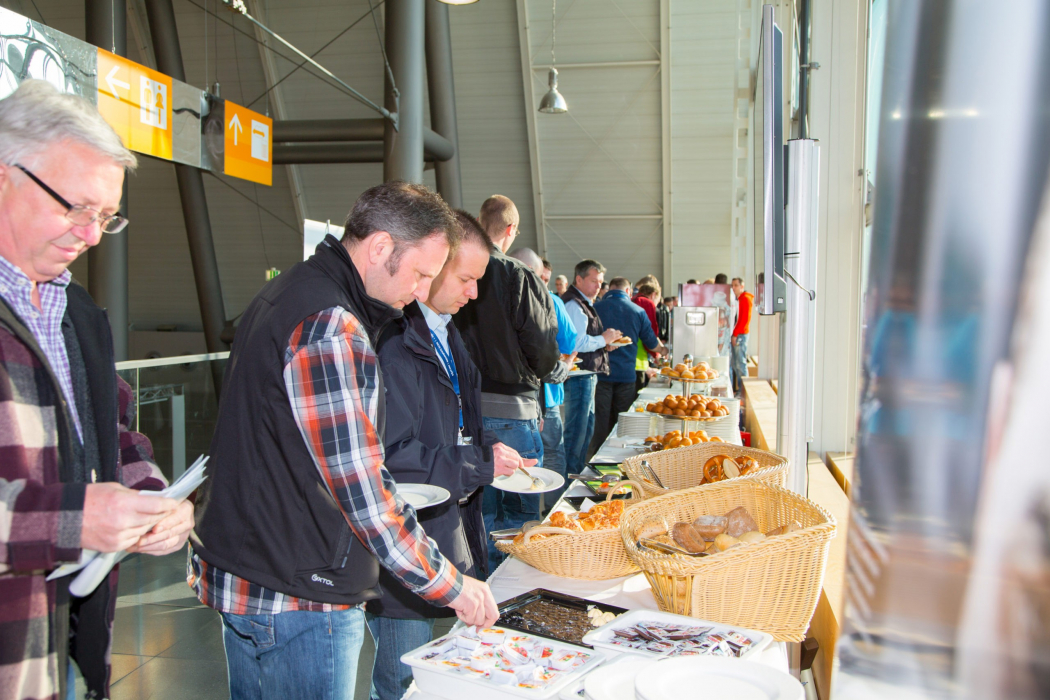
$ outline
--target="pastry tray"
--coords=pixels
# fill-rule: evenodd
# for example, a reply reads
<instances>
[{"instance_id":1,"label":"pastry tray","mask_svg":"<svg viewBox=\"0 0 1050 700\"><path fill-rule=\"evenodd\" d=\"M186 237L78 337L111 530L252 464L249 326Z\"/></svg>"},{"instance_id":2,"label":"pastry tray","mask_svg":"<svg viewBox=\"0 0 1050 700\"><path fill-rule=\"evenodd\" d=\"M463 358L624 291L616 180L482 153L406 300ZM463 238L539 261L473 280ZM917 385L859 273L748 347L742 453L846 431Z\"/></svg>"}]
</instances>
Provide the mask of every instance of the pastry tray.
<instances>
[{"instance_id":1,"label":"pastry tray","mask_svg":"<svg viewBox=\"0 0 1050 700\"><path fill-rule=\"evenodd\" d=\"M591 632L584 636L584 643L593 648L640 655L652 658L668 656L670 654L642 650L611 642L615 630L627 628L646 622L665 623L710 628L712 633L727 634L734 631L742 634L753 640L751 647L737 658L744 659L759 653L773 641L772 636L764 632L655 610L634 610Z\"/></svg>"},{"instance_id":2,"label":"pastry tray","mask_svg":"<svg viewBox=\"0 0 1050 700\"><path fill-rule=\"evenodd\" d=\"M503 602L499 606L500 619L497 624L501 627L512 629L536 636L550 639L560 643L591 648L589 644L564 638L545 628L534 628L508 618L508 615L535 602L540 601L559 607L586 612L588 606L593 606L603 612L611 612L617 615L621 615L629 611L620 607L556 592L546 589L538 588Z\"/></svg>"}]
</instances>

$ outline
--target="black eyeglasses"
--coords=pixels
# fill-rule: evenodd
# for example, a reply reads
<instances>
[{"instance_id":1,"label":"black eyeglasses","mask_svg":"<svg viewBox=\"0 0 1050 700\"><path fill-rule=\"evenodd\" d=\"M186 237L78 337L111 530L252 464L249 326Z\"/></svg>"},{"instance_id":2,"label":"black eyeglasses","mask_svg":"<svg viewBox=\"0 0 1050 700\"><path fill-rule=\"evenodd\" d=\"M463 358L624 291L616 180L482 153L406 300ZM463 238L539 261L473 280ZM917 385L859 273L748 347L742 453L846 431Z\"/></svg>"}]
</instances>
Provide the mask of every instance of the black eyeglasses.
<instances>
[{"instance_id":1,"label":"black eyeglasses","mask_svg":"<svg viewBox=\"0 0 1050 700\"><path fill-rule=\"evenodd\" d=\"M96 221L100 221L100 228L104 233L113 234L122 230L128 225L128 219L118 214L107 216L98 211L79 204L72 204L30 171L22 165L15 163L14 166L23 172L54 199L67 209L65 216L71 222L78 226L88 226Z\"/></svg>"}]
</instances>

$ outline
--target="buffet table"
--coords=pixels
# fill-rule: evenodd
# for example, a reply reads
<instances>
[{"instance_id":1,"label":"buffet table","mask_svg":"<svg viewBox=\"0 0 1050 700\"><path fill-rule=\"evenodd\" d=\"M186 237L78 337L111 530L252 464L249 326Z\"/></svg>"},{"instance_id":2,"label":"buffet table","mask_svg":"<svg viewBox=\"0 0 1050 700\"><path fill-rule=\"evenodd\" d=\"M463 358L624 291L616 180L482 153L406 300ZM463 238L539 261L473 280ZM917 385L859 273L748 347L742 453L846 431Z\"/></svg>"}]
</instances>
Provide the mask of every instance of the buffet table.
<instances>
[{"instance_id":1,"label":"buffet table","mask_svg":"<svg viewBox=\"0 0 1050 700\"><path fill-rule=\"evenodd\" d=\"M503 602L538 588L542 588L561 593L634 610L642 609L659 610L645 576L641 573L625 577L595 581L571 579L544 573L513 557L508 557L489 578L488 582L497 602ZM623 440L614 435L609 437L595 456L594 463L615 464L627 457L637 455L640 451L623 444ZM787 644L774 642L752 659L786 673L789 671ZM595 500L600 500L582 482L574 481L562 497L589 496ZM640 394L639 400L651 400L668 394L668 386L650 386ZM413 685L404 698L414 700L443 700L437 696L420 691ZM603 650L608 656L606 664L613 663L620 655ZM588 469L586 473L599 477L598 473ZM735 444L740 444L738 432Z\"/></svg>"}]
</instances>

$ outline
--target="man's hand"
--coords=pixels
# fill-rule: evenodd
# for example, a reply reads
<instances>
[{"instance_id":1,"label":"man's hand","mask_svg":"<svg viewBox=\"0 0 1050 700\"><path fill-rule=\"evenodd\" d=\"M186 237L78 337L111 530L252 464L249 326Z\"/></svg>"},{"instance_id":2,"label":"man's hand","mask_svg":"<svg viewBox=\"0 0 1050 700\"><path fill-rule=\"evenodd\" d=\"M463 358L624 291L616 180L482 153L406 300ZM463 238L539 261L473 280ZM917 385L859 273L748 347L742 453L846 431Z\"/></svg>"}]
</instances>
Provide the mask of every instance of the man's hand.
<instances>
[{"instance_id":1,"label":"man's hand","mask_svg":"<svg viewBox=\"0 0 1050 700\"><path fill-rule=\"evenodd\" d=\"M647 368L645 371L648 378L651 379L659 374L659 371L654 368Z\"/></svg>"},{"instance_id":2,"label":"man's hand","mask_svg":"<svg viewBox=\"0 0 1050 700\"><path fill-rule=\"evenodd\" d=\"M174 510L155 526L135 544L127 549L128 551L159 556L166 555L181 549L194 525L194 505L187 500L182 500Z\"/></svg>"},{"instance_id":3,"label":"man's hand","mask_svg":"<svg viewBox=\"0 0 1050 700\"><path fill-rule=\"evenodd\" d=\"M519 466L524 467L535 466L539 461L535 459L523 459L517 451L510 447L502 443L495 443L492 447L493 451L494 471L494 476L509 476L513 474Z\"/></svg>"},{"instance_id":4,"label":"man's hand","mask_svg":"<svg viewBox=\"0 0 1050 700\"><path fill-rule=\"evenodd\" d=\"M610 329L605 330L602 334L602 336L605 341L607 346L611 344L614 341L620 338L623 334L619 331L615 329Z\"/></svg>"},{"instance_id":5,"label":"man's hand","mask_svg":"<svg viewBox=\"0 0 1050 700\"><path fill-rule=\"evenodd\" d=\"M471 577L463 576L463 588L459 596L447 606L456 612L458 618L469 626L489 627L495 623L499 617L498 608L490 589L487 584Z\"/></svg>"},{"instance_id":6,"label":"man's hand","mask_svg":"<svg viewBox=\"0 0 1050 700\"><path fill-rule=\"evenodd\" d=\"M663 354L665 355L669 353L669 351L667 347L662 341L658 341L658 346L654 352L658 354Z\"/></svg>"},{"instance_id":7,"label":"man's hand","mask_svg":"<svg viewBox=\"0 0 1050 700\"><path fill-rule=\"evenodd\" d=\"M107 482L86 485L82 524L81 547L107 553L121 551L133 546L144 535L174 511L180 503L172 499L153 496L147 496L116 483Z\"/></svg>"}]
</instances>

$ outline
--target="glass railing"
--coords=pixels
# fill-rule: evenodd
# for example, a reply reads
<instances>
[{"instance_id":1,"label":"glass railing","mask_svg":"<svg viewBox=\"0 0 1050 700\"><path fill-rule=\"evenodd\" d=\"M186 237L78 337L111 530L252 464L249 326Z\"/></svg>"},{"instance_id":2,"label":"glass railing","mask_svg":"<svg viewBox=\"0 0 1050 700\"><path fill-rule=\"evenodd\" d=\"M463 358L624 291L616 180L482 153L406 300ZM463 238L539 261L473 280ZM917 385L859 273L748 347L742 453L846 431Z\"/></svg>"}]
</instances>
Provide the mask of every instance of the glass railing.
<instances>
[{"instance_id":1,"label":"glass railing","mask_svg":"<svg viewBox=\"0 0 1050 700\"><path fill-rule=\"evenodd\" d=\"M198 455L208 452L218 412L216 384L220 382L230 352L120 362L116 364L118 374L132 386L136 397L136 430L151 439L157 464L169 480L179 477Z\"/></svg>"}]
</instances>

